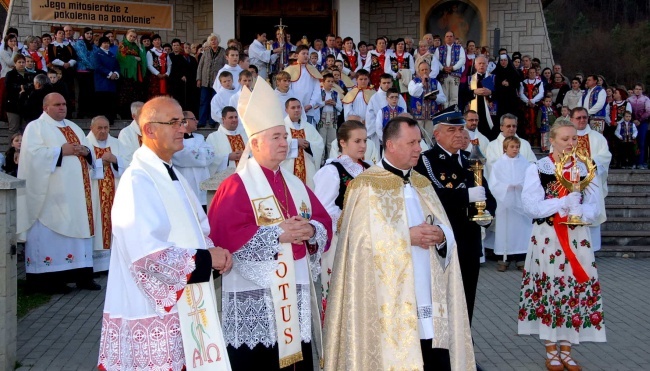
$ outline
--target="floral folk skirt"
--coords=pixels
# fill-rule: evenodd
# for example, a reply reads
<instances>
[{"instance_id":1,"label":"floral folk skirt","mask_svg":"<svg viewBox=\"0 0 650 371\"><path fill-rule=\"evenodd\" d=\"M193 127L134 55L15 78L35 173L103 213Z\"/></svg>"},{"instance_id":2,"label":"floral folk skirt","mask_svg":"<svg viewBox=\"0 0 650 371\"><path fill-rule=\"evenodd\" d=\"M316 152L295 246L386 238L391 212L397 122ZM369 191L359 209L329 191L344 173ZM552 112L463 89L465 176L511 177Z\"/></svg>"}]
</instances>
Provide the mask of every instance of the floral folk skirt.
<instances>
[{"instance_id":1,"label":"floral folk skirt","mask_svg":"<svg viewBox=\"0 0 650 371\"><path fill-rule=\"evenodd\" d=\"M539 334L541 339L556 342L564 339L576 345L582 341L602 342L606 341L601 289L598 277L594 254L590 242L590 233L588 227L569 228L569 243L588 276L588 281L580 284L575 280L571 266L562 249L553 226L545 223L534 225L525 263L520 294L518 322L518 334Z\"/></svg>"}]
</instances>

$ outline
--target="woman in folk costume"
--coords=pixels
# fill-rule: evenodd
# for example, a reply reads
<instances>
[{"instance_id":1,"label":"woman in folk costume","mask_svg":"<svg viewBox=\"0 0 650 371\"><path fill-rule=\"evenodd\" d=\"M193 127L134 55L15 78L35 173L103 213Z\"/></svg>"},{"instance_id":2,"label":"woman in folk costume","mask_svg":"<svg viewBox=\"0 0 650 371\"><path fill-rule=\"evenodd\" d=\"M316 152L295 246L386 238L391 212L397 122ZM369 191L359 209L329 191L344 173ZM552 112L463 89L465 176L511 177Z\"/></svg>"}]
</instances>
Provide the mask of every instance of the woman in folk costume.
<instances>
[{"instance_id":1,"label":"woman in folk costume","mask_svg":"<svg viewBox=\"0 0 650 371\"><path fill-rule=\"evenodd\" d=\"M136 44L137 34L133 28L127 31L125 37L119 45L118 52L116 56L120 67L120 85L118 91L118 100L120 117L130 117L130 106L132 102L143 100L142 93L142 86L147 70L147 64L145 52Z\"/></svg>"},{"instance_id":2,"label":"woman in folk costume","mask_svg":"<svg viewBox=\"0 0 650 371\"><path fill-rule=\"evenodd\" d=\"M468 77L473 74L473 69L474 60L476 56L476 43L472 40L468 40L466 44L466 58L460 80L459 93L459 106L463 111L468 102L467 97L467 91L469 90L468 81Z\"/></svg>"},{"instance_id":3,"label":"woman in folk costume","mask_svg":"<svg viewBox=\"0 0 650 371\"><path fill-rule=\"evenodd\" d=\"M494 196L498 203L495 216L497 220L494 247L494 254L504 256L498 261L497 270L501 272L506 271L512 261L516 262L516 269L523 270L532 228L530 217L525 214L521 201L521 197L524 180L522 176L530 164L528 160L519 154L521 142L517 136L511 136L504 139L503 144L503 156L493 164L489 176L488 183Z\"/></svg>"},{"instance_id":4,"label":"woman in folk costume","mask_svg":"<svg viewBox=\"0 0 650 371\"><path fill-rule=\"evenodd\" d=\"M564 224L568 215L578 215L586 222L593 222L599 214L600 180L594 177L582 192L572 192L557 180L555 173L556 164L564 152L570 152L577 144L578 140L576 128L569 122L561 121L552 126L550 135L554 152L526 169L521 201L527 214L534 218L533 231L529 244L520 293L518 334L538 334L546 343L546 367L552 371L568 370L573 371L582 369L571 357L571 346L582 341L606 342L601 292L589 230L586 226L568 226ZM584 163L578 162L580 180L585 181L589 175ZM567 163L563 170L563 177L568 180L574 163ZM559 341L559 354L557 346Z\"/></svg>"},{"instance_id":5,"label":"woman in folk costume","mask_svg":"<svg viewBox=\"0 0 650 371\"><path fill-rule=\"evenodd\" d=\"M156 34L152 36L152 41L153 47L146 53L147 67L150 72L148 94L149 98L155 97L155 96L168 95L168 80L172 66L170 56L161 48L161 39L160 35Z\"/></svg>"},{"instance_id":6,"label":"woman in folk costume","mask_svg":"<svg viewBox=\"0 0 650 371\"><path fill-rule=\"evenodd\" d=\"M616 134L618 123L624 119L625 112L632 112L632 108L631 103L627 102L628 94L625 89L615 88L613 94L613 101L606 106L606 115L605 120L607 124L603 131L603 135L606 139L610 150L612 152L614 165L620 162L620 154L615 150L618 146L618 142Z\"/></svg>"},{"instance_id":7,"label":"woman in folk costume","mask_svg":"<svg viewBox=\"0 0 650 371\"><path fill-rule=\"evenodd\" d=\"M354 78L357 70L363 68L363 65L357 52L354 48L354 43L352 37L346 37L343 41L343 48L339 54L338 53L337 59L343 62L343 73L351 78Z\"/></svg>"},{"instance_id":8,"label":"woman in folk costume","mask_svg":"<svg viewBox=\"0 0 650 371\"><path fill-rule=\"evenodd\" d=\"M539 136L537 135L536 118L536 113L538 108L538 104L544 96L544 91L543 82L537 77L535 67L528 68L528 78L521 83L519 94L520 98L524 104L524 118L525 116L524 129L526 138L532 145L539 142Z\"/></svg>"},{"instance_id":9,"label":"woman in folk costume","mask_svg":"<svg viewBox=\"0 0 650 371\"><path fill-rule=\"evenodd\" d=\"M383 37L376 38L376 49L369 52L363 69L369 72L371 88L378 89L380 82L380 76L385 73L390 73L390 64L387 60L391 53L386 50L386 41Z\"/></svg>"},{"instance_id":10,"label":"woman in folk costume","mask_svg":"<svg viewBox=\"0 0 650 371\"><path fill-rule=\"evenodd\" d=\"M389 56L391 74L394 80L393 85L402 95L407 100L408 89L408 85L415 74L415 63L412 55L405 50L405 42L403 38L398 38L395 42L395 53Z\"/></svg>"},{"instance_id":11,"label":"woman in folk costume","mask_svg":"<svg viewBox=\"0 0 650 371\"><path fill-rule=\"evenodd\" d=\"M323 253L321 261L321 274L323 318L326 308L328 295L337 242L336 236L337 224L342 211L345 192L349 183L371 165L363 160L366 151L367 133L365 126L360 121L346 121L339 128L337 134L337 144L341 155L334 159L330 159L314 176L315 188L314 192L325 208L332 219L332 226L333 236L330 249Z\"/></svg>"}]
</instances>

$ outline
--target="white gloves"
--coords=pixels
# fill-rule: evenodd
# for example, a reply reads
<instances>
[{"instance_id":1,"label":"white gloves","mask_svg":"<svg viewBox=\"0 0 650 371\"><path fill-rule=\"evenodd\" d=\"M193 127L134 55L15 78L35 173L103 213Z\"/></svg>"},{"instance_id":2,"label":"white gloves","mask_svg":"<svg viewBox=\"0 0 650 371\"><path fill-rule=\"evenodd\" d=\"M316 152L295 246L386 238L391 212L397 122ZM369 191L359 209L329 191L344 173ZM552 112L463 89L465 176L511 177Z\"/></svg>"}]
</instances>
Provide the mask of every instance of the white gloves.
<instances>
[{"instance_id":1,"label":"white gloves","mask_svg":"<svg viewBox=\"0 0 650 371\"><path fill-rule=\"evenodd\" d=\"M582 204L580 203L582 196L579 192L573 192L563 198L564 202L562 208L570 215L575 215L582 216Z\"/></svg>"},{"instance_id":2,"label":"white gloves","mask_svg":"<svg viewBox=\"0 0 650 371\"><path fill-rule=\"evenodd\" d=\"M484 201L486 200L485 189L484 187L480 186L476 186L474 187L468 188L469 201L470 203L475 202Z\"/></svg>"}]
</instances>

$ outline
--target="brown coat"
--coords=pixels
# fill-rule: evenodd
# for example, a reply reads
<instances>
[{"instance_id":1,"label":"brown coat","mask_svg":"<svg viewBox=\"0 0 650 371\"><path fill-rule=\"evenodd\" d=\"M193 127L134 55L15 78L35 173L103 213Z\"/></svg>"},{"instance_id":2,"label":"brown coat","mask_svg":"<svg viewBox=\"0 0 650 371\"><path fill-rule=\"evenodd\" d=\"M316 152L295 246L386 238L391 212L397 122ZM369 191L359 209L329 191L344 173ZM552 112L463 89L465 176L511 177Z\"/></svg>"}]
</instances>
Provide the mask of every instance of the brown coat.
<instances>
[{"instance_id":1,"label":"brown coat","mask_svg":"<svg viewBox=\"0 0 650 371\"><path fill-rule=\"evenodd\" d=\"M226 64L226 58L225 49L221 47L217 47L216 53L211 48L204 52L198 63L196 80L201 80L201 87L212 87L218 71Z\"/></svg>"}]
</instances>

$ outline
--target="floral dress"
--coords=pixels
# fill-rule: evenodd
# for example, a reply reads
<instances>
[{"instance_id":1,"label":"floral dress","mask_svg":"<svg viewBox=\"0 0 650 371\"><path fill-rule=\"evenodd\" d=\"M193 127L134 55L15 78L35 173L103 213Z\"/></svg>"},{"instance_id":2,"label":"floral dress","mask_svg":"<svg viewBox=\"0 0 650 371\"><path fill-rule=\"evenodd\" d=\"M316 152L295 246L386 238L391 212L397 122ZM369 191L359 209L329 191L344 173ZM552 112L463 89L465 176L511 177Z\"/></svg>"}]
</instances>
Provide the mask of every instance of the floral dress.
<instances>
[{"instance_id":1,"label":"floral dress","mask_svg":"<svg viewBox=\"0 0 650 371\"><path fill-rule=\"evenodd\" d=\"M545 157L529 167L526 172L522 196L522 203L527 213L534 218L532 235L530 239L520 293L518 321L518 334L538 334L542 340L554 341L567 340L574 344L584 341L606 342L601 289L592 248L590 242L590 233L588 227L581 226L565 228L568 246L562 247L561 243L562 227L557 221L569 214L562 198L567 192L555 177L555 165L551 157ZM582 193L583 220L591 222L598 216L599 180L594 178L588 187ZM580 174L582 179L587 173L586 168L580 165Z\"/></svg>"}]
</instances>

